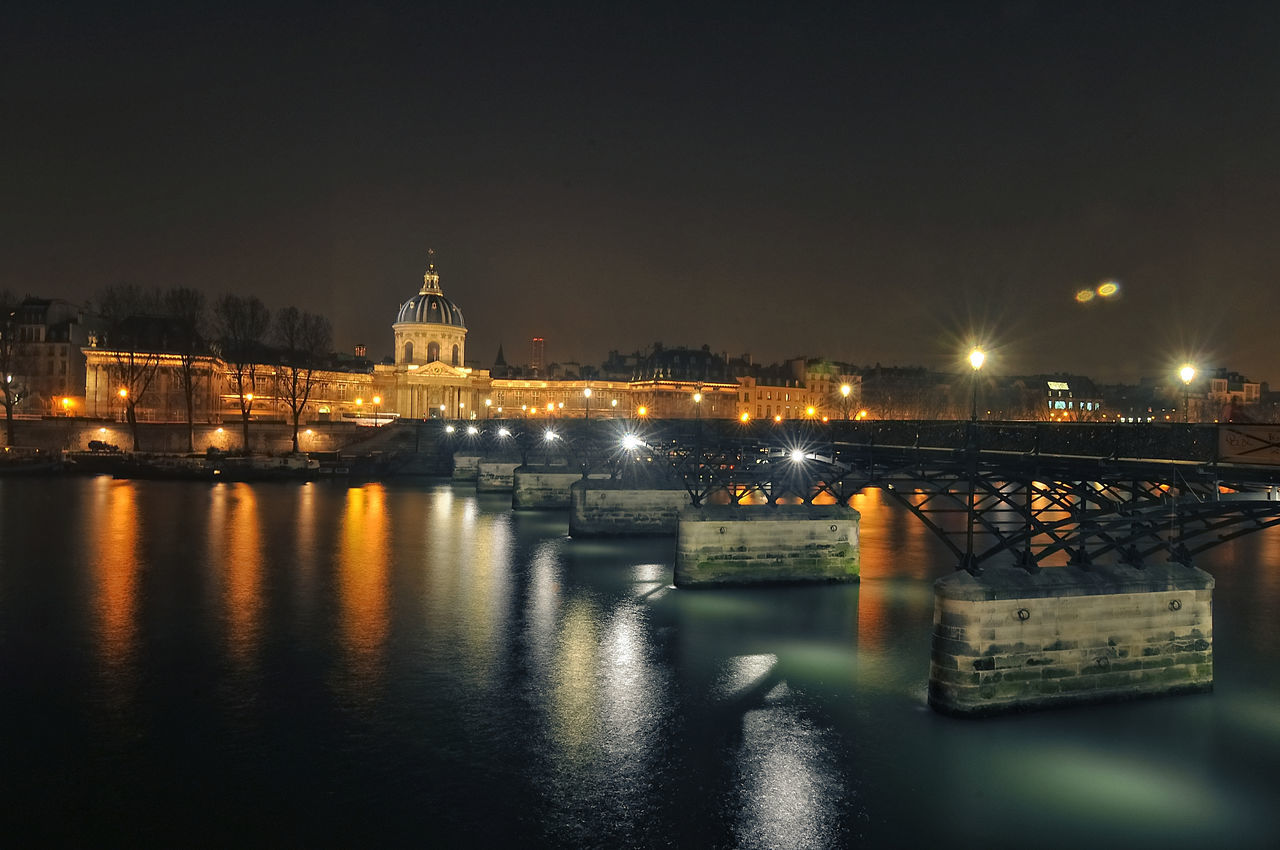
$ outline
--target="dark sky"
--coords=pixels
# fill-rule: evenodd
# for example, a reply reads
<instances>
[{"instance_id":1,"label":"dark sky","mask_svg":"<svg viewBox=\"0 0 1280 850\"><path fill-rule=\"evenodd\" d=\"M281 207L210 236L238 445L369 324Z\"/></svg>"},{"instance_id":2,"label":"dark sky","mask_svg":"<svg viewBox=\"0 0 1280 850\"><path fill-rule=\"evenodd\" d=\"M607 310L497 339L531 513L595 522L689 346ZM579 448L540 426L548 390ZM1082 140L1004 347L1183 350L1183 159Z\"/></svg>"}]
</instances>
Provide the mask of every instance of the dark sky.
<instances>
[{"instance_id":1,"label":"dark sky","mask_svg":"<svg viewBox=\"0 0 1280 850\"><path fill-rule=\"evenodd\" d=\"M700 345L770 361L801 354L950 368L976 333L993 348L1000 372L1083 371L1104 379L1163 374L1186 358L1279 383L1280 262L1280 3L1109 2L715 4L318 4L193 7L189 4L6 4L0 15L3 288L80 300L117 281L257 294L273 308L292 304L329 315L342 349L364 341L377 356L389 353L396 306L416 292L432 247L446 292L468 317L470 358L488 367L500 341L512 363L527 360L529 336L544 335L549 359L598 362L611 347L629 351L653 343ZM1122 297L1080 306L1073 293L1114 278Z\"/></svg>"}]
</instances>

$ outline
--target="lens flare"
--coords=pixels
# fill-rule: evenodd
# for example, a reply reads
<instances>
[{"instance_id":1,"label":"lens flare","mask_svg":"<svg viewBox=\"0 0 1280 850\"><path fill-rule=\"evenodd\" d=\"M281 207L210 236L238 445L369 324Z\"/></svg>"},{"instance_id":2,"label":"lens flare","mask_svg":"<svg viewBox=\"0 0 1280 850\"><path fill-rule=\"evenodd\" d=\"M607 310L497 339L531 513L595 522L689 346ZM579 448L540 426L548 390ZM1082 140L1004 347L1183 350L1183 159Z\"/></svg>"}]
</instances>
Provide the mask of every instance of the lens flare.
<instances>
[{"instance_id":1,"label":"lens flare","mask_svg":"<svg viewBox=\"0 0 1280 850\"><path fill-rule=\"evenodd\" d=\"M1097 289L1097 295L1104 298L1108 298L1118 294L1120 288L1118 282L1114 281L1106 281L1099 285Z\"/></svg>"},{"instance_id":2,"label":"lens flare","mask_svg":"<svg viewBox=\"0 0 1280 850\"><path fill-rule=\"evenodd\" d=\"M1075 300L1080 303L1087 303L1093 300L1095 293L1092 289L1080 289L1075 296Z\"/></svg>"}]
</instances>

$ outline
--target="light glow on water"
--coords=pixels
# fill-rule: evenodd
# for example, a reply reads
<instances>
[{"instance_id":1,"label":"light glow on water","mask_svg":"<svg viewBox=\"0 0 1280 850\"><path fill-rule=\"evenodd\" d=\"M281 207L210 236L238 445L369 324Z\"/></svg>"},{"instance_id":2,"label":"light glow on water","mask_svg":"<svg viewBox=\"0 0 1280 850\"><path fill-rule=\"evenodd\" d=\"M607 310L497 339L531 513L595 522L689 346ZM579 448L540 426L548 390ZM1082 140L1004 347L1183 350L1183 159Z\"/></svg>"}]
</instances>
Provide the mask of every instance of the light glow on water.
<instances>
[{"instance_id":1,"label":"light glow on water","mask_svg":"<svg viewBox=\"0 0 1280 850\"><path fill-rule=\"evenodd\" d=\"M147 823L149 844L178 845L196 829L213 844L399 844L429 821L433 841L443 846L915 847L960 845L1111 848L1269 846L1280 739L1280 687L1269 673L1280 651L1280 528L1208 552L1203 564L1215 577L1215 693L967 722L941 717L926 708L934 581L954 568L916 519L874 490L861 495L864 580L860 585L691 591L673 588L670 547L655 541L573 541L563 512L520 513L457 484L271 486L63 479L1 483L0 714L17 733L0 737L0 763L32 781L12 784L10 804L36 825L60 824L48 844L127 840L124 826ZM54 509L63 513L72 540L26 533ZM60 820L65 799L84 802L77 821Z\"/></svg>"}]
</instances>

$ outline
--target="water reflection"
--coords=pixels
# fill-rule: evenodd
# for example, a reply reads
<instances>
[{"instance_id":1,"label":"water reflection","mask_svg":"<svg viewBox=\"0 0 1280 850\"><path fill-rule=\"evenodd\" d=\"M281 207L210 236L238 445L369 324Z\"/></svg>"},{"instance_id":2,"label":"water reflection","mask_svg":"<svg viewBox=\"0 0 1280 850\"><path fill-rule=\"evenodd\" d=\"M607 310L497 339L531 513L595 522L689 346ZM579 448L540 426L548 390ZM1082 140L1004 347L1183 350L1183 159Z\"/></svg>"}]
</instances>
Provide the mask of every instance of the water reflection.
<instances>
[{"instance_id":1,"label":"water reflection","mask_svg":"<svg viewBox=\"0 0 1280 850\"><path fill-rule=\"evenodd\" d=\"M1239 539L1205 554L1203 566L1217 577L1215 636L1219 677L1214 694L968 722L939 717L925 707L933 581L955 565L919 521L875 490L861 494L864 579L861 585L694 591L672 589L669 542L569 541L564 514L517 515L451 485L339 486L184 485L76 480L25 483L21 498L5 491L3 530L17 552L0 561L6 592L0 599L0 714L12 729L39 731L0 740L0 762L29 789L13 810L42 806L40 822L54 822L77 801L99 801L83 818L82 840L151 820L174 837L221 827L220 843L402 843L425 827L441 846L849 846L926 846L948 842L1053 846L1271 846L1276 832L1269 819L1280 741L1275 678L1266 674L1280 646L1280 529ZM15 531L37 527L53 505L86 542L65 552ZM290 592L307 575L316 616L294 617ZM295 833L304 813L315 813L310 836ZM254 706L253 723L235 722L245 704ZM84 616L65 617L83 599Z\"/></svg>"},{"instance_id":2,"label":"water reflection","mask_svg":"<svg viewBox=\"0 0 1280 850\"><path fill-rule=\"evenodd\" d=\"M263 601L262 597L263 541L256 490L249 483L219 484L214 489L210 514L210 547L219 547L225 538L225 550L211 560L224 568L223 605L227 631L228 654L233 667L241 674L252 672L256 667L261 638Z\"/></svg>"},{"instance_id":3,"label":"water reflection","mask_svg":"<svg viewBox=\"0 0 1280 850\"><path fill-rule=\"evenodd\" d=\"M132 688L136 672L135 648L137 635L140 530L134 483L101 477L94 481L95 492L88 531L93 542L91 567L94 583L95 638L101 664L112 700L120 703L127 699Z\"/></svg>"},{"instance_id":4,"label":"water reflection","mask_svg":"<svg viewBox=\"0 0 1280 850\"><path fill-rule=\"evenodd\" d=\"M794 706L783 704L748 712L743 719L742 743L736 761L737 816L734 828L738 847L749 848L803 847L811 848L840 846L841 816L847 798L839 765L833 763L831 736L800 715Z\"/></svg>"},{"instance_id":5,"label":"water reflection","mask_svg":"<svg viewBox=\"0 0 1280 850\"><path fill-rule=\"evenodd\" d=\"M350 697L363 697L381 685L385 666L384 651L389 629L388 578L390 531L385 488L378 484L348 488L342 516L337 563L340 640L345 657L345 672L349 674Z\"/></svg>"}]
</instances>

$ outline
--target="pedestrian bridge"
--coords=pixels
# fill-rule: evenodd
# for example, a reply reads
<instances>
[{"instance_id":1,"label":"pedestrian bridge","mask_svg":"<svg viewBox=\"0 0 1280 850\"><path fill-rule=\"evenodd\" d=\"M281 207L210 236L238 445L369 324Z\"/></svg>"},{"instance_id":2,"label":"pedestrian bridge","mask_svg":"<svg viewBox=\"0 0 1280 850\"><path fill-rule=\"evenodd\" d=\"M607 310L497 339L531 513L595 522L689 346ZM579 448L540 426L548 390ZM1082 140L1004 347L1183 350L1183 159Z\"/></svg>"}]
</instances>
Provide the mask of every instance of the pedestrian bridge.
<instances>
[{"instance_id":1,"label":"pedestrian bridge","mask_svg":"<svg viewBox=\"0 0 1280 850\"><path fill-rule=\"evenodd\" d=\"M524 464L558 465L639 488L672 483L684 489L692 506L734 504L843 504L866 487L877 487L921 519L955 556L957 567L978 572L988 563L1007 562L1032 571L1045 561L1085 566L1104 558L1138 567L1158 557L1189 565L1196 552L1280 522L1280 425L1099 424L928 421L747 423L678 420L510 421L458 427L451 436L453 449L516 457Z\"/></svg>"}]
</instances>

